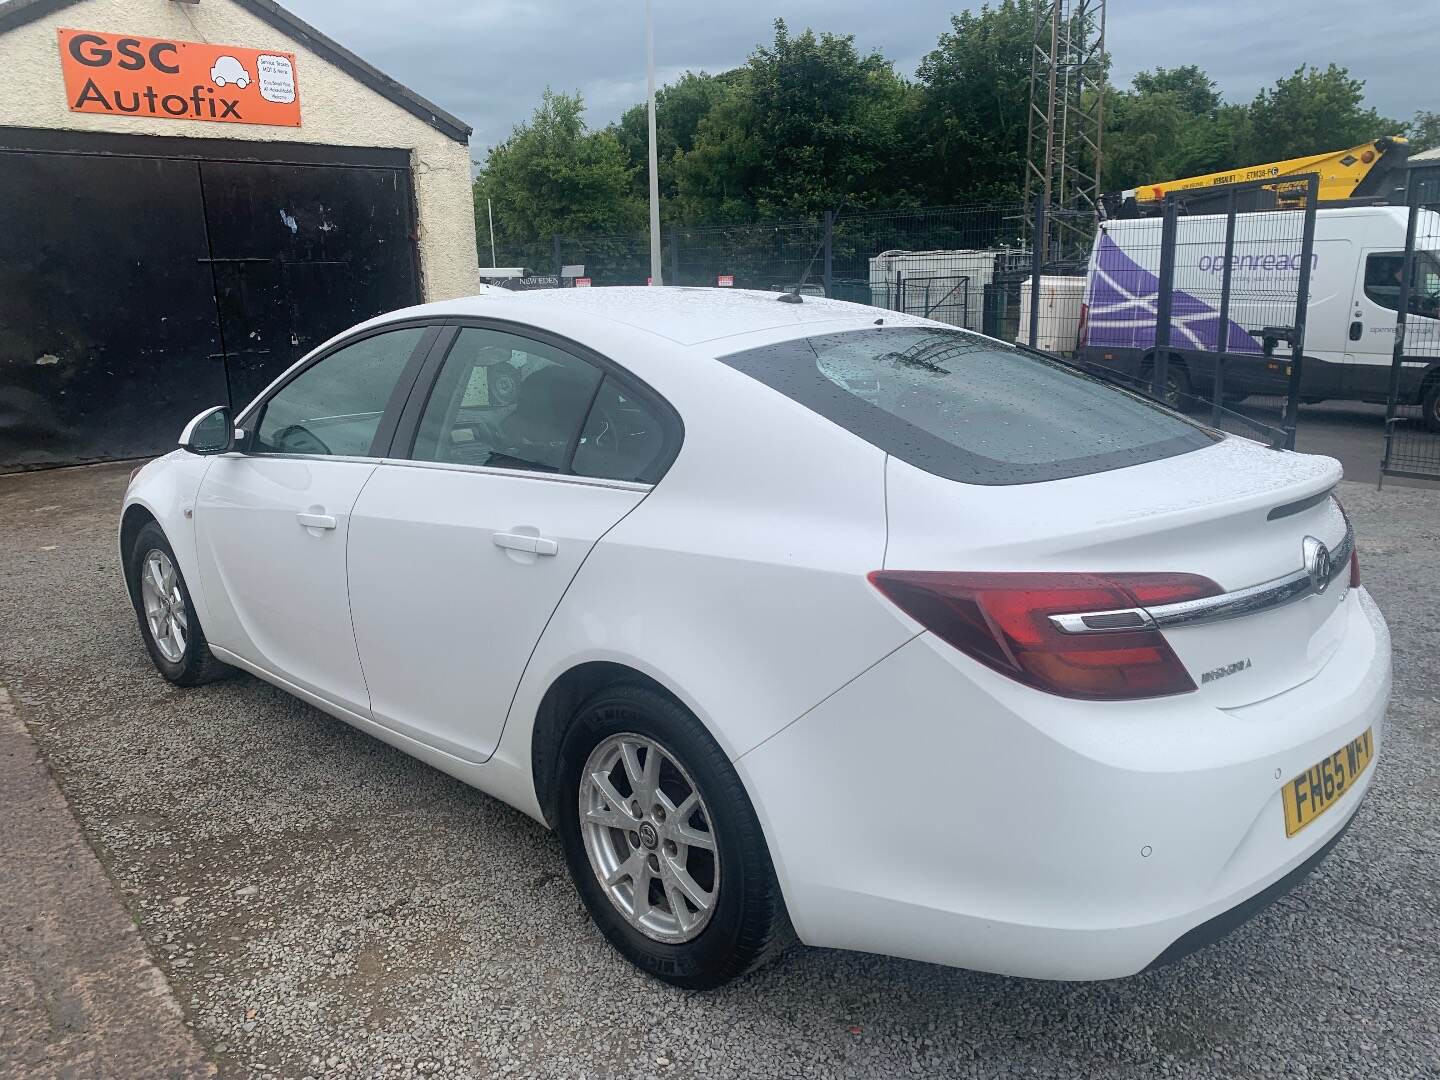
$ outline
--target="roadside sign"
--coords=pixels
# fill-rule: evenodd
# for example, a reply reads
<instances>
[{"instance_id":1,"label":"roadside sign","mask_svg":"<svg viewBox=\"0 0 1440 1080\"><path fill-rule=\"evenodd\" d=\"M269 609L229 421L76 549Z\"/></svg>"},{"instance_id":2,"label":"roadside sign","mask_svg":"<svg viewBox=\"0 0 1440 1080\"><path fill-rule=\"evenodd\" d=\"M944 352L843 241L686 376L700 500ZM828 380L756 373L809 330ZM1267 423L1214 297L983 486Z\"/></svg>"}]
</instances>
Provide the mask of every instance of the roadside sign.
<instances>
[{"instance_id":1,"label":"roadside sign","mask_svg":"<svg viewBox=\"0 0 1440 1080\"><path fill-rule=\"evenodd\" d=\"M70 110L75 112L184 119L208 122L300 127L301 119L294 55L286 52L63 28L58 30L61 66Z\"/></svg>"},{"instance_id":2,"label":"roadside sign","mask_svg":"<svg viewBox=\"0 0 1440 1080\"><path fill-rule=\"evenodd\" d=\"M576 287L592 287L592 279L588 277L577 277L574 283Z\"/></svg>"},{"instance_id":3,"label":"roadside sign","mask_svg":"<svg viewBox=\"0 0 1440 1080\"><path fill-rule=\"evenodd\" d=\"M728 274L720 274L717 279L717 287L734 287L735 280L734 275Z\"/></svg>"}]
</instances>

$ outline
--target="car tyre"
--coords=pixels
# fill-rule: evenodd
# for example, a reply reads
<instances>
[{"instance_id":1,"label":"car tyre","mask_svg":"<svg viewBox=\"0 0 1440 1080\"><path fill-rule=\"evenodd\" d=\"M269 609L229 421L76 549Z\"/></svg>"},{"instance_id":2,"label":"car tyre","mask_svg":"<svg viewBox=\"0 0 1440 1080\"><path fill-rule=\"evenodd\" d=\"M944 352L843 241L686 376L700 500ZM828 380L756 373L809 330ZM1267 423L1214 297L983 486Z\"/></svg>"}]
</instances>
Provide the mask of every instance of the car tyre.
<instances>
[{"instance_id":1,"label":"car tyre","mask_svg":"<svg viewBox=\"0 0 1440 1080\"><path fill-rule=\"evenodd\" d=\"M692 714L667 695L642 685L619 684L600 689L581 705L561 744L556 822L571 877L589 913L607 941L641 970L676 987L697 990L714 988L771 961L793 943L794 937L759 822L738 775L715 740ZM673 814L651 817L651 806L630 808L649 792ZM625 877L625 866L639 867L646 880L646 902L636 903L636 870ZM657 772L631 784L631 772L647 773L654 754ZM674 867L683 861L687 885L679 887ZM677 845L668 837L701 839L699 846ZM604 775L610 786L597 785L587 767ZM709 906L693 906L688 898L697 891ZM610 886L600 880L607 866L613 872ZM707 861L706 834L713 848L713 863ZM628 909L623 899L627 886L632 897Z\"/></svg>"},{"instance_id":2,"label":"car tyre","mask_svg":"<svg viewBox=\"0 0 1440 1080\"><path fill-rule=\"evenodd\" d=\"M1172 356L1166 368L1167 378L1163 403L1176 411L1185 412L1193 410L1196 405L1188 372L1181 361ZM1154 374L1153 358L1146 362L1141 372L1141 387L1144 393L1151 394Z\"/></svg>"},{"instance_id":3,"label":"car tyre","mask_svg":"<svg viewBox=\"0 0 1440 1080\"><path fill-rule=\"evenodd\" d=\"M170 682L185 687L196 686L232 675L235 670L214 657L205 638L188 589L171 546L159 525L151 520L139 530L127 554L126 576L132 601L146 647L157 670Z\"/></svg>"},{"instance_id":4,"label":"car tyre","mask_svg":"<svg viewBox=\"0 0 1440 1080\"><path fill-rule=\"evenodd\" d=\"M1432 378L1425 390L1422 397L1422 417L1425 428L1432 432L1440 432L1440 378Z\"/></svg>"}]
</instances>

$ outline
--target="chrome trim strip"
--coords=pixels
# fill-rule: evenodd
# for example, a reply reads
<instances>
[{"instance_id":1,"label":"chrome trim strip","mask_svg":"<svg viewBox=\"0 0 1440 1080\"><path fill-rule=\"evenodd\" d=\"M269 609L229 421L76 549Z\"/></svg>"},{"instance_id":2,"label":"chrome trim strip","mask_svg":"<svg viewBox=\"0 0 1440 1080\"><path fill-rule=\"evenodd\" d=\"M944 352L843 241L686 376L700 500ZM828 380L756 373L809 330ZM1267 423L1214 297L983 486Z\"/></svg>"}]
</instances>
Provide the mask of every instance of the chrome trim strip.
<instances>
[{"instance_id":1,"label":"chrome trim strip","mask_svg":"<svg viewBox=\"0 0 1440 1080\"><path fill-rule=\"evenodd\" d=\"M1201 625L1240 617L1280 606L1322 592L1341 574L1348 575L1354 542L1353 528L1347 526L1346 535L1331 553L1330 575L1322 587L1317 587L1304 568L1279 578L1216 596L1151 607L1050 615L1050 622L1058 630L1066 634L1107 633ZM1122 620L1130 620L1130 625L1115 625Z\"/></svg>"},{"instance_id":2,"label":"chrome trim strip","mask_svg":"<svg viewBox=\"0 0 1440 1080\"><path fill-rule=\"evenodd\" d=\"M384 465L480 474L539 481L605 488L642 493L653 491L653 485L645 483L514 468L507 468L401 458L384 458L379 461Z\"/></svg>"}]
</instances>

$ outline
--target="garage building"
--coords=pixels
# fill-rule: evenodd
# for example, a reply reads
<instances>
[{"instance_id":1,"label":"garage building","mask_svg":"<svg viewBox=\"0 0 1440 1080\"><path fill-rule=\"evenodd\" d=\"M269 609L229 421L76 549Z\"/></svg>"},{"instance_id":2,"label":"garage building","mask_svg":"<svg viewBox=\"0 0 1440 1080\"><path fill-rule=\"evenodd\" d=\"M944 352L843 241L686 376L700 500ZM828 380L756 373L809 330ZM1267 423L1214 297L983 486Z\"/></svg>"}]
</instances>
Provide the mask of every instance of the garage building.
<instances>
[{"instance_id":1,"label":"garage building","mask_svg":"<svg viewBox=\"0 0 1440 1080\"><path fill-rule=\"evenodd\" d=\"M408 304L473 293L478 283L467 125L377 70L269 0L11 0L0 9L0 471L145 456L171 449L184 422L208 405L243 402L314 345L361 319Z\"/></svg>"}]
</instances>

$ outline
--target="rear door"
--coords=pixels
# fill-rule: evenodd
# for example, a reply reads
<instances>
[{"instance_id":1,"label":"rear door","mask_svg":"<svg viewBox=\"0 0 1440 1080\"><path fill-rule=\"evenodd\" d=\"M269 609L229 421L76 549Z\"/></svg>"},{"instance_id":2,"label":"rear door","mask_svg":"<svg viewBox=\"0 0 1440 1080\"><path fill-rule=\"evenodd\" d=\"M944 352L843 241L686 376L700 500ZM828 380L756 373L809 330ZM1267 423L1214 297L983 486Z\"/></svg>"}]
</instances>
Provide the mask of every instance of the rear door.
<instances>
[{"instance_id":1,"label":"rear door","mask_svg":"<svg viewBox=\"0 0 1440 1080\"><path fill-rule=\"evenodd\" d=\"M644 499L675 446L675 433L663 406L604 361L558 341L479 326L460 327L427 393L418 387L397 437L397 455L377 468L353 509L348 551L350 609L375 721L465 760L482 761L492 754L523 670L548 620L597 540Z\"/></svg>"},{"instance_id":2,"label":"rear door","mask_svg":"<svg viewBox=\"0 0 1440 1080\"><path fill-rule=\"evenodd\" d=\"M253 428L238 451L216 458L202 482L195 510L200 577L208 605L207 636L216 645L343 707L365 713L369 702L351 628L344 562L352 507L377 466L400 407L437 330L420 324L376 331L337 347L274 392L243 420Z\"/></svg>"}]
</instances>

